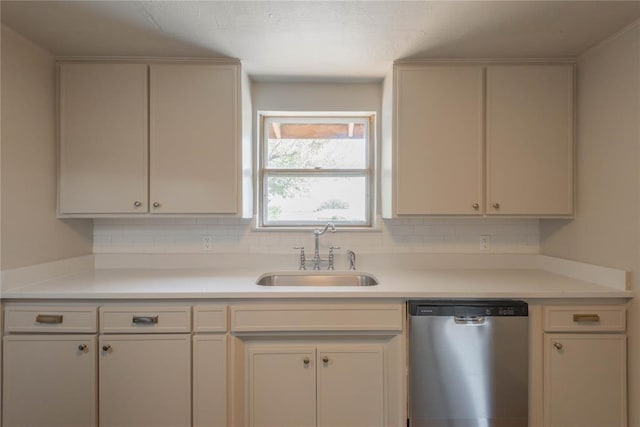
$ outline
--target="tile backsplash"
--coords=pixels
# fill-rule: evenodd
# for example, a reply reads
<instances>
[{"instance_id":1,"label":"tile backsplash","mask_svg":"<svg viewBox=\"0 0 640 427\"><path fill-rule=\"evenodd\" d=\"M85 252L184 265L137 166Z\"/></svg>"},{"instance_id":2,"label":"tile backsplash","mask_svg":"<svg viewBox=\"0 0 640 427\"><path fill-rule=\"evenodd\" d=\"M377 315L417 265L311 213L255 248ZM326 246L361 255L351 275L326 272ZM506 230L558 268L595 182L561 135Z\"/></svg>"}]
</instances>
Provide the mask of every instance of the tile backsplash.
<instances>
[{"instance_id":1,"label":"tile backsplash","mask_svg":"<svg viewBox=\"0 0 640 427\"><path fill-rule=\"evenodd\" d=\"M237 253L292 254L294 246L305 246L308 253L313 252L313 234L309 231L254 231L251 220L220 218L135 218L131 219L96 219L94 223L94 253ZM380 220L380 229L375 231L339 231L334 234L327 233L320 238L323 251L330 245L340 246L342 250L351 249L361 253L539 253L539 220L534 219L476 218L413 218L409 219ZM483 236L489 248L481 249Z\"/></svg>"}]
</instances>

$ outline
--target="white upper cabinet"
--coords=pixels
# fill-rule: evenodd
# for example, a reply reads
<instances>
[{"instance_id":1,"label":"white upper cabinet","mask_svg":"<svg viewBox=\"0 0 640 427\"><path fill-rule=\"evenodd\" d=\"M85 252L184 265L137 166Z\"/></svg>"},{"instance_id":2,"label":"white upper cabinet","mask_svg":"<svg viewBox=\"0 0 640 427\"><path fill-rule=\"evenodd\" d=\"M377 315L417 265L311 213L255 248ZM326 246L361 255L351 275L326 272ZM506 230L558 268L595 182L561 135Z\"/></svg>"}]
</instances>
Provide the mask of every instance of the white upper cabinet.
<instances>
[{"instance_id":1,"label":"white upper cabinet","mask_svg":"<svg viewBox=\"0 0 640 427\"><path fill-rule=\"evenodd\" d=\"M147 66L143 64L66 63L59 66L59 209L62 214L78 214L111 213L118 214L147 212L148 162L148 101Z\"/></svg>"},{"instance_id":2,"label":"white upper cabinet","mask_svg":"<svg viewBox=\"0 0 640 427\"><path fill-rule=\"evenodd\" d=\"M486 178L487 214L524 215L571 215L573 211L573 65L499 65L487 67L487 115L486 145L487 167Z\"/></svg>"},{"instance_id":3,"label":"white upper cabinet","mask_svg":"<svg viewBox=\"0 0 640 427\"><path fill-rule=\"evenodd\" d=\"M438 66L426 67L422 66L398 68L396 76L395 111L396 167L397 179L395 183L397 214L481 214L482 194L483 88L483 66Z\"/></svg>"},{"instance_id":4,"label":"white upper cabinet","mask_svg":"<svg viewBox=\"0 0 640 427\"><path fill-rule=\"evenodd\" d=\"M429 63L417 64L395 64L392 79L386 79L383 95L382 169L381 173L382 215L387 218L408 215L500 215L548 217L572 216L573 212L573 131L574 121L573 64L482 65Z\"/></svg>"},{"instance_id":5,"label":"white upper cabinet","mask_svg":"<svg viewBox=\"0 0 640 427\"><path fill-rule=\"evenodd\" d=\"M245 215L249 210L243 204L249 197L242 192L248 190L245 180L251 180L250 174L243 173L243 167L241 109L251 107L241 105L240 63L171 63L131 64L102 62L98 63L61 63L60 68L60 133L59 214L63 216L100 216L136 214L206 214Z\"/></svg>"},{"instance_id":6,"label":"white upper cabinet","mask_svg":"<svg viewBox=\"0 0 640 427\"><path fill-rule=\"evenodd\" d=\"M150 199L152 212L165 213L235 213L237 208L239 140L239 75L237 66L166 64L151 64L150 70Z\"/></svg>"}]
</instances>

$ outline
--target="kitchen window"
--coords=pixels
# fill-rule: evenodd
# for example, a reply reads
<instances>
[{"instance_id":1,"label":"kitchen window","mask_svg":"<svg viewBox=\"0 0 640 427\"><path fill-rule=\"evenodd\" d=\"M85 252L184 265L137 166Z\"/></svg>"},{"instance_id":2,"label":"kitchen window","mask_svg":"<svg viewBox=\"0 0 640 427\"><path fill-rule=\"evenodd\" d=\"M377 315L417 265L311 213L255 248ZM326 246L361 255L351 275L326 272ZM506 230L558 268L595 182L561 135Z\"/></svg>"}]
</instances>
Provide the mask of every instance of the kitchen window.
<instances>
[{"instance_id":1,"label":"kitchen window","mask_svg":"<svg viewBox=\"0 0 640 427\"><path fill-rule=\"evenodd\" d=\"M258 206L258 228L315 226L332 222L338 226L371 228L372 224L373 155L372 132L374 115L370 113L364 114L318 113L307 115L298 115L290 113L262 113L260 117L261 125L261 135L259 139L258 180L259 195Z\"/></svg>"}]
</instances>

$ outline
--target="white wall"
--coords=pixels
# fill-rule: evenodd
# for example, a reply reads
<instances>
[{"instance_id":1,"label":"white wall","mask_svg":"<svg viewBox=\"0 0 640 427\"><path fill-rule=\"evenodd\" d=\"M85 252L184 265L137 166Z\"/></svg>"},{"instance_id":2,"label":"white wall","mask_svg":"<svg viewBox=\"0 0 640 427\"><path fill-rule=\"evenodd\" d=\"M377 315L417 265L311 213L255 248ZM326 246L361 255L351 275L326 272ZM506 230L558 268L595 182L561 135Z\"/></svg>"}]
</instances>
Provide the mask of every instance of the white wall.
<instances>
[{"instance_id":1,"label":"white wall","mask_svg":"<svg viewBox=\"0 0 640 427\"><path fill-rule=\"evenodd\" d=\"M94 253L181 253L294 254L292 247L303 245L311 252L313 245L313 237L311 231L253 231L249 220L202 219L96 219L94 229ZM340 231L334 234L328 233L321 238L323 252L330 245L341 246L340 254L349 249L366 254L397 253L480 253L480 235L489 235L491 247L489 253L539 253L538 221L529 219L473 219L451 218L444 219L416 218L417 219L384 220L380 231L354 232ZM203 250L202 237L206 235L212 237L213 245L209 251Z\"/></svg>"},{"instance_id":2,"label":"white wall","mask_svg":"<svg viewBox=\"0 0 640 427\"><path fill-rule=\"evenodd\" d=\"M63 221L56 219L56 108L55 64L53 55L6 27L2 25L1 42L1 177L1 217L0 227L2 259L0 267L4 270L47 262L92 253L92 222L87 220Z\"/></svg>"},{"instance_id":3,"label":"white wall","mask_svg":"<svg viewBox=\"0 0 640 427\"><path fill-rule=\"evenodd\" d=\"M640 250L640 22L587 52L579 59L577 71L578 114L577 119L577 208L576 219L572 221L541 221L540 237L542 254L550 255L627 270L633 272L633 287L636 299L630 304L628 321L629 339L629 396L630 426L640 426L640 362Z\"/></svg>"}]
</instances>

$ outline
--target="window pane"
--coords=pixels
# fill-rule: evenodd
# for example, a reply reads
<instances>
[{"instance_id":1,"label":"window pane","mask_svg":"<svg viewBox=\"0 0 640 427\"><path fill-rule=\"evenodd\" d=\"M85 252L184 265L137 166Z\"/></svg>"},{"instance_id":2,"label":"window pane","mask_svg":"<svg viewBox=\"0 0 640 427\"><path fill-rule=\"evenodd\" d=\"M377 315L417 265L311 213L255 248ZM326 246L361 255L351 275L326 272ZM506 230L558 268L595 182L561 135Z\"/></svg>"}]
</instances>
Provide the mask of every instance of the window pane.
<instances>
[{"instance_id":1,"label":"window pane","mask_svg":"<svg viewBox=\"0 0 640 427\"><path fill-rule=\"evenodd\" d=\"M319 177L317 176L267 175L266 180L265 214L264 223L270 225L293 222L300 224L307 224L324 223L331 221L344 224L367 224L366 214L367 210L367 179L363 176L338 177L330 176Z\"/></svg>"},{"instance_id":2,"label":"window pane","mask_svg":"<svg viewBox=\"0 0 640 427\"><path fill-rule=\"evenodd\" d=\"M326 169L365 169L367 160L366 123L285 123L267 122L268 128L268 138L265 147L265 167L270 168L311 169L321 168Z\"/></svg>"}]
</instances>

